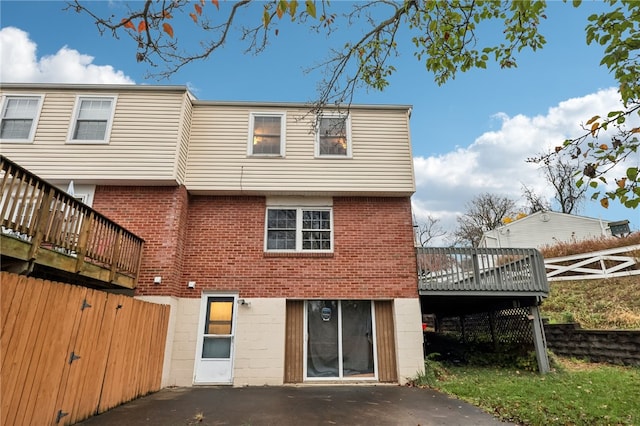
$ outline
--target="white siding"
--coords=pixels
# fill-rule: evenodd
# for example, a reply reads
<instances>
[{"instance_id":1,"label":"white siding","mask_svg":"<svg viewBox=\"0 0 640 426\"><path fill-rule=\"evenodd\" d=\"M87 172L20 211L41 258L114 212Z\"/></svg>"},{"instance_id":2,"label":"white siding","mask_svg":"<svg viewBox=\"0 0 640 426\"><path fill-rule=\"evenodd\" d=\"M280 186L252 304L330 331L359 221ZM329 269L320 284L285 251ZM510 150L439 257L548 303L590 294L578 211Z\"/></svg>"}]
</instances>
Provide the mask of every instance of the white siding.
<instances>
[{"instance_id":1,"label":"white siding","mask_svg":"<svg viewBox=\"0 0 640 426\"><path fill-rule=\"evenodd\" d=\"M480 245L482 247L540 248L546 245L551 245L561 242L568 242L596 238L610 234L607 221L591 218L554 212L539 212L493 230L486 232Z\"/></svg>"},{"instance_id":2,"label":"white siding","mask_svg":"<svg viewBox=\"0 0 640 426\"><path fill-rule=\"evenodd\" d=\"M178 142L185 132L181 125L182 104L185 91L171 90L129 90L105 85L104 88L92 87L82 90L73 87L69 89L42 88L41 92L45 95L43 106L33 144L23 144L1 143L2 154L45 179L55 181L73 179L78 183L142 182L175 183L177 156L179 152ZM67 138L73 119L73 110L77 95L117 95L117 102L109 144L67 144ZM6 93L21 93L11 87ZM36 89L30 87L24 92L34 93Z\"/></svg>"},{"instance_id":3,"label":"white siding","mask_svg":"<svg viewBox=\"0 0 640 426\"><path fill-rule=\"evenodd\" d=\"M315 137L312 129L312 123L308 117L303 119L308 110L280 107L286 114L286 149L284 158L251 157L247 155L247 146L250 112L262 111L274 112L274 108L254 108L242 105L225 105L195 104L194 109L186 181L187 189L197 193L230 193L234 192L270 194L369 194L408 195L415 192L410 145L407 110L396 108L382 109L351 108L352 158L314 158Z\"/></svg>"}]
</instances>

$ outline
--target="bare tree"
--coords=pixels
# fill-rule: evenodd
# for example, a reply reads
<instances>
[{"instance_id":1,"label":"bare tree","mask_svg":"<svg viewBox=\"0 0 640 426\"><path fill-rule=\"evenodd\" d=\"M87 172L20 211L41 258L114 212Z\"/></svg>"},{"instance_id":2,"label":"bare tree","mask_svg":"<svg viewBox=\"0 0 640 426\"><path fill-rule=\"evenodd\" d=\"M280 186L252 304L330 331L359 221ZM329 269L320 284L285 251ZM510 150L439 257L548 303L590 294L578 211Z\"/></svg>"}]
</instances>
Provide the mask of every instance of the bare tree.
<instances>
[{"instance_id":1,"label":"bare tree","mask_svg":"<svg viewBox=\"0 0 640 426\"><path fill-rule=\"evenodd\" d=\"M583 202L586 196L587 185L580 186L576 185L576 177L581 171L581 163L576 160L571 161L564 160L562 156L556 156L541 162L541 169L548 183L553 187L555 192L554 199L557 203L561 212L569 214L577 213L581 203Z\"/></svg>"},{"instance_id":2,"label":"bare tree","mask_svg":"<svg viewBox=\"0 0 640 426\"><path fill-rule=\"evenodd\" d=\"M420 247L426 247L430 245L437 239L445 236L448 233L439 225L440 219L434 217L430 215L428 215L425 221L417 224L416 233L416 240Z\"/></svg>"},{"instance_id":3,"label":"bare tree","mask_svg":"<svg viewBox=\"0 0 640 426\"><path fill-rule=\"evenodd\" d=\"M542 211L550 211L551 207L550 202L543 196L537 193L532 189L523 184L522 187L523 195L526 204L525 207L527 214L531 214Z\"/></svg>"},{"instance_id":4,"label":"bare tree","mask_svg":"<svg viewBox=\"0 0 640 426\"><path fill-rule=\"evenodd\" d=\"M515 200L507 197L488 193L484 193L476 197L470 202L466 204L466 212L457 218L458 227L453 233L457 243L477 247L484 232L490 230L494 229L501 225L503 220L507 217L515 214L516 204Z\"/></svg>"}]
</instances>

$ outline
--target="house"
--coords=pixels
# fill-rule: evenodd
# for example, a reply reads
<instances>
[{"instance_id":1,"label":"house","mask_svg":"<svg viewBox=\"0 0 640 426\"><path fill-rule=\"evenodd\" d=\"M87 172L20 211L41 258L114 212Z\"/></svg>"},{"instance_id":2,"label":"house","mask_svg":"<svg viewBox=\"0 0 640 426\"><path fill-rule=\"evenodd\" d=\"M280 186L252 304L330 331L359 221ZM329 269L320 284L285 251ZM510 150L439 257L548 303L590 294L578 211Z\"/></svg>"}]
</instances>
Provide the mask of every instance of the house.
<instances>
[{"instance_id":1,"label":"house","mask_svg":"<svg viewBox=\"0 0 640 426\"><path fill-rule=\"evenodd\" d=\"M553 245L560 242L570 242L596 238L612 236L612 226L623 222L611 222L599 219L551 211L540 211L524 217L484 233L478 247L497 248L505 247L522 248L540 248L546 245ZM626 229L628 233L628 221Z\"/></svg>"},{"instance_id":2,"label":"house","mask_svg":"<svg viewBox=\"0 0 640 426\"><path fill-rule=\"evenodd\" d=\"M421 317L417 283L410 198L415 189L409 131L410 107L403 105L352 105L348 111L329 107L319 115L310 114L306 103L228 102L199 100L184 86L2 84L0 143L2 155L63 190L73 182L74 196L145 241L134 295L140 299L171 306L163 372L162 386L187 386L203 384L278 385L285 383L403 382L423 368Z\"/></svg>"}]
</instances>

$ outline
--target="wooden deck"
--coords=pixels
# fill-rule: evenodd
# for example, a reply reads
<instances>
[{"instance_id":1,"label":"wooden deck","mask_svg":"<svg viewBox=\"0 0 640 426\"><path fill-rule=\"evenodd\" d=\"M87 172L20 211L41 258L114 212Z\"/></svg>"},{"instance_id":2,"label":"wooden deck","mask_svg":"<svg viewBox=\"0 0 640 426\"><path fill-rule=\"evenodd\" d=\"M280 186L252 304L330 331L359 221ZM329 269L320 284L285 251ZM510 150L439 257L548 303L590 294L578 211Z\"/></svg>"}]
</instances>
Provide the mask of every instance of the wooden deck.
<instances>
[{"instance_id":1,"label":"wooden deck","mask_svg":"<svg viewBox=\"0 0 640 426\"><path fill-rule=\"evenodd\" d=\"M124 289L134 289L137 282L144 241L140 238L74 198L2 156L1 161L2 197L0 202L2 270L29 275L38 276L97 287Z\"/></svg>"}]
</instances>

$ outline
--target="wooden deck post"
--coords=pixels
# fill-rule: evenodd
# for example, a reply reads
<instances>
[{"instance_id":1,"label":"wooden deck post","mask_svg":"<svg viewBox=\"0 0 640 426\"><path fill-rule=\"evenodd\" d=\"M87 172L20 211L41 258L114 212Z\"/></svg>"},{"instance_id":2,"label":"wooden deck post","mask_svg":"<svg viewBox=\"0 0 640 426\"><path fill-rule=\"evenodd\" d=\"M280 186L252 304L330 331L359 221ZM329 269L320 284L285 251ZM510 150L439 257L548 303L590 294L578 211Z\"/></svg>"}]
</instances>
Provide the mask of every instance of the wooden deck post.
<instances>
[{"instance_id":1,"label":"wooden deck post","mask_svg":"<svg viewBox=\"0 0 640 426\"><path fill-rule=\"evenodd\" d=\"M531 306L530 310L532 317L532 325L533 337L539 371L540 373L545 374L550 371L550 367L548 358L546 340L544 334L544 330L541 317L540 316L538 306Z\"/></svg>"}]
</instances>

